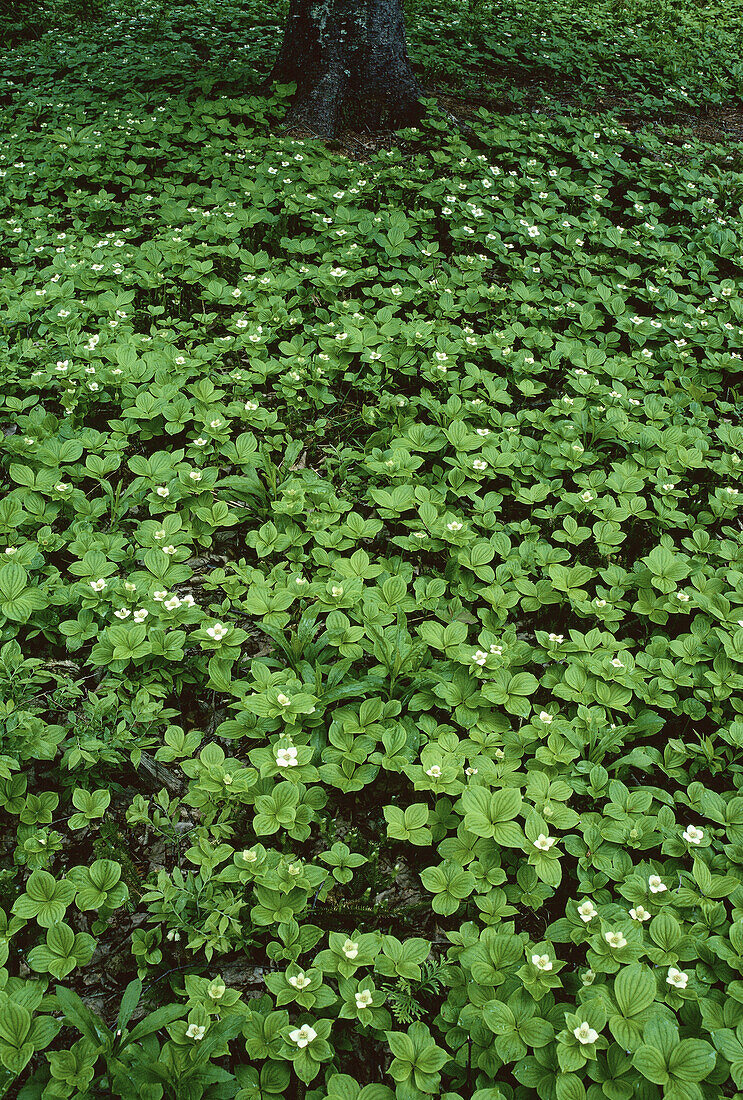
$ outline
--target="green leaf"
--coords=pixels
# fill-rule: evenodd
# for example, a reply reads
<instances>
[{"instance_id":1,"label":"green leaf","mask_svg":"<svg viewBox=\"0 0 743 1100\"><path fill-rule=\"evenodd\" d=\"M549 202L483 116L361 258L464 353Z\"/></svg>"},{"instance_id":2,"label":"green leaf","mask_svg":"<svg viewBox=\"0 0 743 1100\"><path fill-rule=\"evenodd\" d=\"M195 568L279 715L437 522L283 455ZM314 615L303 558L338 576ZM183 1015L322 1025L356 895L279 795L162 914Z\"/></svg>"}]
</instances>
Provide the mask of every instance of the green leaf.
<instances>
[{"instance_id":1,"label":"green leaf","mask_svg":"<svg viewBox=\"0 0 743 1100\"><path fill-rule=\"evenodd\" d=\"M659 1049L648 1045L641 1045L633 1057L633 1064L644 1078L656 1084L666 1084L670 1079L665 1059Z\"/></svg>"},{"instance_id":2,"label":"green leaf","mask_svg":"<svg viewBox=\"0 0 743 1100\"><path fill-rule=\"evenodd\" d=\"M710 1044L702 1040L688 1038L681 1041L668 1060L668 1071L676 1078L685 1082L698 1082L704 1079L715 1067L715 1052Z\"/></svg>"},{"instance_id":3,"label":"green leaf","mask_svg":"<svg viewBox=\"0 0 743 1100\"><path fill-rule=\"evenodd\" d=\"M651 970L647 967L640 964L634 964L620 969L614 981L614 995L620 1010L625 1017L632 1017L642 1012L652 1004L656 995L656 982Z\"/></svg>"}]
</instances>

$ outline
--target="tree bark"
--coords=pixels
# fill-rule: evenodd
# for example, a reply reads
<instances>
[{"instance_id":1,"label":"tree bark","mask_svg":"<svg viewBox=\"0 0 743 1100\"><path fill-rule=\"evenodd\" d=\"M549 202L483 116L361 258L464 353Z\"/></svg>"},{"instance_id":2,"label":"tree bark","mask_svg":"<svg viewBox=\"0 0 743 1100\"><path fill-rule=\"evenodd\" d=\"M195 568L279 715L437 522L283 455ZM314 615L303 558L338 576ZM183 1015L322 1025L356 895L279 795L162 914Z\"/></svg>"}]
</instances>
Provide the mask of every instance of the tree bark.
<instances>
[{"instance_id":1,"label":"tree bark","mask_svg":"<svg viewBox=\"0 0 743 1100\"><path fill-rule=\"evenodd\" d=\"M420 101L421 89L410 65L406 44L402 0L292 0L281 49L266 83L296 83L297 91L287 121L291 125L300 125L323 137L335 136L342 125L375 130L414 124L422 115Z\"/></svg>"}]
</instances>

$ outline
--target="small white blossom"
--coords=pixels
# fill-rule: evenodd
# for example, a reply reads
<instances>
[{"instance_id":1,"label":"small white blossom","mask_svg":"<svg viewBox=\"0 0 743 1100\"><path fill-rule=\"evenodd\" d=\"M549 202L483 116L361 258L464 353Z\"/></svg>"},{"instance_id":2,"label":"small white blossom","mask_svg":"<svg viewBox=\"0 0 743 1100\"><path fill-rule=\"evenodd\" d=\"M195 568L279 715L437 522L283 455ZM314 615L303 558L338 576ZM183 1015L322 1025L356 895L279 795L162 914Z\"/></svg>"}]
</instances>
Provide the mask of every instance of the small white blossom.
<instances>
[{"instance_id":1,"label":"small white blossom","mask_svg":"<svg viewBox=\"0 0 743 1100\"><path fill-rule=\"evenodd\" d=\"M311 979L306 976L303 971L298 974L287 978L288 983L294 988L300 991L307 987L311 983Z\"/></svg>"},{"instance_id":2,"label":"small white blossom","mask_svg":"<svg viewBox=\"0 0 743 1100\"><path fill-rule=\"evenodd\" d=\"M577 1027L573 1030L573 1034L580 1044L585 1045L589 1045L595 1043L598 1038L598 1033L595 1029L591 1028L588 1022L584 1021Z\"/></svg>"},{"instance_id":3,"label":"small white blossom","mask_svg":"<svg viewBox=\"0 0 743 1100\"><path fill-rule=\"evenodd\" d=\"M541 833L533 843L533 846L539 850L545 852L549 851L556 842L556 838L549 837Z\"/></svg>"},{"instance_id":4,"label":"small white blossom","mask_svg":"<svg viewBox=\"0 0 743 1100\"><path fill-rule=\"evenodd\" d=\"M198 1041L202 1040L206 1032L206 1027L191 1023L186 1030L186 1037Z\"/></svg>"},{"instance_id":5,"label":"small white blossom","mask_svg":"<svg viewBox=\"0 0 743 1100\"><path fill-rule=\"evenodd\" d=\"M669 967L668 976L667 974L666 983L678 989L685 989L687 985L689 977L687 973L681 971L675 967Z\"/></svg>"},{"instance_id":6,"label":"small white blossom","mask_svg":"<svg viewBox=\"0 0 743 1100\"><path fill-rule=\"evenodd\" d=\"M659 893L667 890L667 886L662 881L660 875L654 874L649 876L648 881L648 886L651 893Z\"/></svg>"},{"instance_id":7,"label":"small white blossom","mask_svg":"<svg viewBox=\"0 0 743 1100\"><path fill-rule=\"evenodd\" d=\"M293 746L278 749L276 753L276 764L280 767L291 767L298 766L298 758L297 760L298 750Z\"/></svg>"},{"instance_id":8,"label":"small white blossom","mask_svg":"<svg viewBox=\"0 0 743 1100\"><path fill-rule=\"evenodd\" d=\"M597 915L597 911L593 904L590 900L586 899L577 906L577 911L580 918L584 923L588 923Z\"/></svg>"},{"instance_id":9,"label":"small white blossom","mask_svg":"<svg viewBox=\"0 0 743 1100\"><path fill-rule=\"evenodd\" d=\"M689 825L684 831L682 835L683 839L688 843L695 845L699 845L702 841L704 837L704 832L703 830L692 825Z\"/></svg>"},{"instance_id":10,"label":"small white blossom","mask_svg":"<svg viewBox=\"0 0 743 1100\"><path fill-rule=\"evenodd\" d=\"M611 948L616 949L620 949L626 946L627 941L624 935L620 932L604 932L604 939Z\"/></svg>"},{"instance_id":11,"label":"small white blossom","mask_svg":"<svg viewBox=\"0 0 743 1100\"><path fill-rule=\"evenodd\" d=\"M531 957L531 961L534 966L541 971L548 972L553 969L553 962L547 954L533 954Z\"/></svg>"},{"instance_id":12,"label":"small white blossom","mask_svg":"<svg viewBox=\"0 0 743 1100\"><path fill-rule=\"evenodd\" d=\"M342 946L342 950L347 959L352 960L356 958L358 954L358 942L354 942L350 938L346 940Z\"/></svg>"},{"instance_id":13,"label":"small white blossom","mask_svg":"<svg viewBox=\"0 0 743 1100\"><path fill-rule=\"evenodd\" d=\"M309 1024L304 1024L301 1028L293 1030L289 1034L290 1040L295 1043L301 1049L305 1047L317 1037L317 1032Z\"/></svg>"},{"instance_id":14,"label":"small white blossom","mask_svg":"<svg viewBox=\"0 0 743 1100\"><path fill-rule=\"evenodd\" d=\"M358 1010L368 1010L372 1004L373 997L371 991L367 989L365 989L355 993L355 1001Z\"/></svg>"},{"instance_id":15,"label":"small white blossom","mask_svg":"<svg viewBox=\"0 0 743 1100\"><path fill-rule=\"evenodd\" d=\"M629 914L631 919L640 923L650 919L651 915L642 905L639 905L629 910Z\"/></svg>"}]
</instances>

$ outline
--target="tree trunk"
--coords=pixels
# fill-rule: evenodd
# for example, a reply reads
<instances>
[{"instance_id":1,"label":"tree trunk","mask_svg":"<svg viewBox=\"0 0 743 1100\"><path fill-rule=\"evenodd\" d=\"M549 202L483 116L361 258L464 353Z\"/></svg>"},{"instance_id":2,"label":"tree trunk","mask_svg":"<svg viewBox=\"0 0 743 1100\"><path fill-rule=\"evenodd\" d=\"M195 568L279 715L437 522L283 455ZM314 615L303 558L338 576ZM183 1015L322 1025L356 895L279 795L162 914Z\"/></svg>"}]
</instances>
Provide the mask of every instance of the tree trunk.
<instances>
[{"instance_id":1,"label":"tree trunk","mask_svg":"<svg viewBox=\"0 0 743 1100\"><path fill-rule=\"evenodd\" d=\"M414 124L422 115L420 101L421 89L410 67L406 45L402 0L292 0L281 48L267 83L297 83L297 92L287 120L289 124L305 126L319 136L330 137L337 133L342 123L368 129L393 128Z\"/></svg>"}]
</instances>

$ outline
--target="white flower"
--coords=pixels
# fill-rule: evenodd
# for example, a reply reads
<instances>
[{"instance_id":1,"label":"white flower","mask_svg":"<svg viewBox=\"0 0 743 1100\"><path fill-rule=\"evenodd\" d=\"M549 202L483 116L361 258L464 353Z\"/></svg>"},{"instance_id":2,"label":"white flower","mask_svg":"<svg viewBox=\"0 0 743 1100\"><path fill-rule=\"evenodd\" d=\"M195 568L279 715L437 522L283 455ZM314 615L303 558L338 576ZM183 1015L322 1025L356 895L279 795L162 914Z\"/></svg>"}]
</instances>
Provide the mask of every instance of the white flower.
<instances>
[{"instance_id":1,"label":"white flower","mask_svg":"<svg viewBox=\"0 0 743 1100\"><path fill-rule=\"evenodd\" d=\"M189 472L189 478L196 482L200 481L202 478L202 472L198 470L194 470Z\"/></svg>"},{"instance_id":2,"label":"white flower","mask_svg":"<svg viewBox=\"0 0 743 1100\"><path fill-rule=\"evenodd\" d=\"M162 498L167 498L169 495L169 490L167 486L160 486L156 488L156 494Z\"/></svg>"},{"instance_id":3,"label":"white flower","mask_svg":"<svg viewBox=\"0 0 743 1100\"><path fill-rule=\"evenodd\" d=\"M118 618L122 620L128 618L131 613L130 609L124 608L120 608L113 613Z\"/></svg>"},{"instance_id":4,"label":"white flower","mask_svg":"<svg viewBox=\"0 0 743 1100\"><path fill-rule=\"evenodd\" d=\"M305 1047L317 1037L317 1032L310 1025L306 1024L300 1028L294 1030L289 1033L289 1039L297 1045L300 1049Z\"/></svg>"},{"instance_id":5,"label":"white flower","mask_svg":"<svg viewBox=\"0 0 743 1100\"><path fill-rule=\"evenodd\" d=\"M277 701L280 706L286 707L291 705L291 699L283 693L279 693L277 696Z\"/></svg>"},{"instance_id":6,"label":"white flower","mask_svg":"<svg viewBox=\"0 0 743 1100\"><path fill-rule=\"evenodd\" d=\"M704 837L704 832L703 830L692 825L689 825L684 831L682 835L684 840L688 843L695 845L699 845Z\"/></svg>"},{"instance_id":7,"label":"white flower","mask_svg":"<svg viewBox=\"0 0 743 1100\"><path fill-rule=\"evenodd\" d=\"M344 590L343 586L331 586L331 596L335 598L340 598L344 595Z\"/></svg>"},{"instance_id":8,"label":"white flower","mask_svg":"<svg viewBox=\"0 0 743 1100\"><path fill-rule=\"evenodd\" d=\"M352 941L351 939L347 939L342 946L342 950L347 959L352 960L356 958L358 954L358 942Z\"/></svg>"},{"instance_id":9,"label":"white flower","mask_svg":"<svg viewBox=\"0 0 743 1100\"><path fill-rule=\"evenodd\" d=\"M548 972L553 969L553 963L548 954L539 955L534 953L531 957L531 961L534 966L541 971Z\"/></svg>"},{"instance_id":10,"label":"white flower","mask_svg":"<svg viewBox=\"0 0 743 1100\"><path fill-rule=\"evenodd\" d=\"M538 717L545 724L550 724L553 720L553 716L549 713L545 711L541 711Z\"/></svg>"},{"instance_id":11,"label":"white flower","mask_svg":"<svg viewBox=\"0 0 743 1100\"><path fill-rule=\"evenodd\" d=\"M199 1041L203 1039L207 1028L193 1023L188 1026L186 1033L186 1037L193 1039L195 1041Z\"/></svg>"},{"instance_id":12,"label":"white flower","mask_svg":"<svg viewBox=\"0 0 743 1100\"><path fill-rule=\"evenodd\" d=\"M430 777L435 778L440 778L442 773L441 769L439 765L433 765L428 769L426 770L425 774Z\"/></svg>"},{"instance_id":13,"label":"white flower","mask_svg":"<svg viewBox=\"0 0 743 1100\"><path fill-rule=\"evenodd\" d=\"M258 403L251 401L247 401L244 406L246 411L255 411L259 408Z\"/></svg>"},{"instance_id":14,"label":"white flower","mask_svg":"<svg viewBox=\"0 0 743 1100\"><path fill-rule=\"evenodd\" d=\"M580 1025L573 1030L573 1034L580 1044L585 1045L589 1045L595 1043L598 1038L598 1033L595 1029L591 1028L587 1021L583 1021Z\"/></svg>"},{"instance_id":15,"label":"white flower","mask_svg":"<svg viewBox=\"0 0 743 1100\"><path fill-rule=\"evenodd\" d=\"M220 1000L226 991L226 984L220 979L216 979L211 982L208 988L208 995L213 1000Z\"/></svg>"},{"instance_id":16,"label":"white flower","mask_svg":"<svg viewBox=\"0 0 743 1100\"><path fill-rule=\"evenodd\" d=\"M687 602L690 600L690 596L686 592L680 591L675 594L678 601L683 602Z\"/></svg>"},{"instance_id":17,"label":"white flower","mask_svg":"<svg viewBox=\"0 0 743 1100\"><path fill-rule=\"evenodd\" d=\"M107 583L105 579L101 578L100 579L89 582L92 589L97 592L101 591L106 588Z\"/></svg>"},{"instance_id":18,"label":"white flower","mask_svg":"<svg viewBox=\"0 0 743 1100\"><path fill-rule=\"evenodd\" d=\"M256 862L258 857L257 852L253 849L246 849L241 853L241 857L244 862L249 863Z\"/></svg>"},{"instance_id":19,"label":"white flower","mask_svg":"<svg viewBox=\"0 0 743 1100\"><path fill-rule=\"evenodd\" d=\"M669 967L668 974L666 980L667 984L679 989L685 989L687 985L689 977L687 973L681 971L675 967Z\"/></svg>"},{"instance_id":20,"label":"white flower","mask_svg":"<svg viewBox=\"0 0 743 1100\"><path fill-rule=\"evenodd\" d=\"M71 487L69 483L59 482L54 487L57 492L63 493L68 491Z\"/></svg>"},{"instance_id":21,"label":"white flower","mask_svg":"<svg viewBox=\"0 0 743 1100\"><path fill-rule=\"evenodd\" d=\"M169 556L174 555L177 551L174 545L171 544L162 548L162 552Z\"/></svg>"},{"instance_id":22,"label":"white flower","mask_svg":"<svg viewBox=\"0 0 743 1100\"><path fill-rule=\"evenodd\" d=\"M648 881L648 886L651 893L659 893L667 890L667 886L662 881L659 875L654 874L649 876Z\"/></svg>"},{"instance_id":23,"label":"white flower","mask_svg":"<svg viewBox=\"0 0 743 1100\"><path fill-rule=\"evenodd\" d=\"M298 766L298 759L297 761L298 750L293 746L278 749L276 755L276 764L280 767L289 767Z\"/></svg>"},{"instance_id":24,"label":"white flower","mask_svg":"<svg viewBox=\"0 0 743 1100\"><path fill-rule=\"evenodd\" d=\"M581 978L582 983L585 987L592 985L595 979L595 972L589 968L584 973Z\"/></svg>"},{"instance_id":25,"label":"white flower","mask_svg":"<svg viewBox=\"0 0 743 1100\"><path fill-rule=\"evenodd\" d=\"M446 524L447 528L450 532L456 532L462 529L463 525L460 521L452 521Z\"/></svg>"},{"instance_id":26,"label":"white flower","mask_svg":"<svg viewBox=\"0 0 743 1100\"><path fill-rule=\"evenodd\" d=\"M623 668L626 666L617 658L613 658L610 663L613 667L618 668Z\"/></svg>"},{"instance_id":27,"label":"white flower","mask_svg":"<svg viewBox=\"0 0 743 1100\"><path fill-rule=\"evenodd\" d=\"M556 842L556 838L549 837L544 834L540 834L533 843L534 847L541 851L547 852Z\"/></svg>"},{"instance_id":28,"label":"white flower","mask_svg":"<svg viewBox=\"0 0 743 1100\"><path fill-rule=\"evenodd\" d=\"M475 459L472 464L474 470L480 472L486 470L488 464L483 460L479 459Z\"/></svg>"},{"instance_id":29,"label":"white flower","mask_svg":"<svg viewBox=\"0 0 743 1100\"><path fill-rule=\"evenodd\" d=\"M288 982L291 986L300 991L307 987L312 981L301 971L298 975L288 977Z\"/></svg>"},{"instance_id":30,"label":"white flower","mask_svg":"<svg viewBox=\"0 0 743 1100\"><path fill-rule=\"evenodd\" d=\"M371 991L367 989L365 989L355 993L355 1001L358 1010L367 1010L371 1006L373 998Z\"/></svg>"},{"instance_id":31,"label":"white flower","mask_svg":"<svg viewBox=\"0 0 743 1100\"><path fill-rule=\"evenodd\" d=\"M548 640L555 643L560 644L564 641L564 637L562 634L550 633L548 636Z\"/></svg>"},{"instance_id":32,"label":"white flower","mask_svg":"<svg viewBox=\"0 0 743 1100\"><path fill-rule=\"evenodd\" d=\"M593 493L586 489L581 495L582 500L587 503L593 500Z\"/></svg>"},{"instance_id":33,"label":"white flower","mask_svg":"<svg viewBox=\"0 0 743 1100\"><path fill-rule=\"evenodd\" d=\"M483 666L486 662L488 654L481 650L477 650L474 654L471 661L479 666Z\"/></svg>"},{"instance_id":34,"label":"white flower","mask_svg":"<svg viewBox=\"0 0 743 1100\"><path fill-rule=\"evenodd\" d=\"M181 606L181 600L177 596L173 595L171 598L163 602L163 607L168 610L174 610Z\"/></svg>"},{"instance_id":35,"label":"white flower","mask_svg":"<svg viewBox=\"0 0 743 1100\"><path fill-rule=\"evenodd\" d=\"M225 636L229 633L230 628L219 622L218 622L213 626L206 629L207 635L216 641L220 641Z\"/></svg>"},{"instance_id":36,"label":"white flower","mask_svg":"<svg viewBox=\"0 0 743 1100\"><path fill-rule=\"evenodd\" d=\"M620 949L626 946L627 940L621 932L604 932L604 939L611 948L616 949Z\"/></svg>"},{"instance_id":37,"label":"white flower","mask_svg":"<svg viewBox=\"0 0 743 1100\"><path fill-rule=\"evenodd\" d=\"M153 600L157 602L163 602L167 597L167 591L158 590L153 593Z\"/></svg>"},{"instance_id":38,"label":"white flower","mask_svg":"<svg viewBox=\"0 0 743 1100\"><path fill-rule=\"evenodd\" d=\"M597 911L593 904L590 900L586 899L577 906L577 911L580 918L584 923L588 923L597 915Z\"/></svg>"},{"instance_id":39,"label":"white flower","mask_svg":"<svg viewBox=\"0 0 743 1100\"><path fill-rule=\"evenodd\" d=\"M503 647L498 644L494 643L489 646L489 652L494 655L500 656L503 652Z\"/></svg>"},{"instance_id":40,"label":"white flower","mask_svg":"<svg viewBox=\"0 0 743 1100\"><path fill-rule=\"evenodd\" d=\"M641 905L639 905L629 910L629 914L631 919L641 923L651 918L651 914Z\"/></svg>"}]
</instances>

